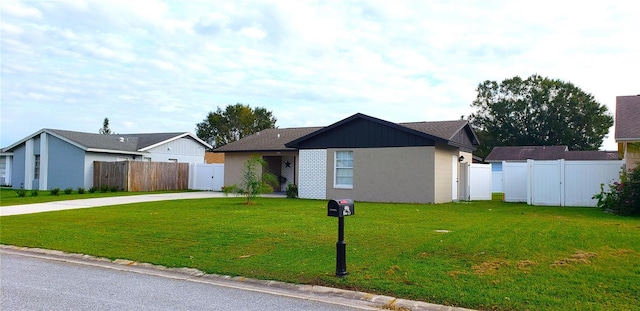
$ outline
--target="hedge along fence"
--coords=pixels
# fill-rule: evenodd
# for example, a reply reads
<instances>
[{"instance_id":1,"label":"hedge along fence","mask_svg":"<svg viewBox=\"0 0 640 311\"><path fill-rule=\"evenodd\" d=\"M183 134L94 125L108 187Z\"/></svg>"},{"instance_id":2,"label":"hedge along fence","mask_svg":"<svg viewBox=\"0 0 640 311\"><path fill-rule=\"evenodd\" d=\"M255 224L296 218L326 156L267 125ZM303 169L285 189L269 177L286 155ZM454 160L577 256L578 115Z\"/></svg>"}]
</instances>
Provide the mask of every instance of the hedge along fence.
<instances>
[{"instance_id":1,"label":"hedge along fence","mask_svg":"<svg viewBox=\"0 0 640 311\"><path fill-rule=\"evenodd\" d=\"M117 162L104 162L94 161L93 186L99 189L104 187L113 188L123 191L129 191L133 192L148 191L175 190L184 190L188 189L189 173L189 163L159 162L123 161Z\"/></svg>"}]
</instances>

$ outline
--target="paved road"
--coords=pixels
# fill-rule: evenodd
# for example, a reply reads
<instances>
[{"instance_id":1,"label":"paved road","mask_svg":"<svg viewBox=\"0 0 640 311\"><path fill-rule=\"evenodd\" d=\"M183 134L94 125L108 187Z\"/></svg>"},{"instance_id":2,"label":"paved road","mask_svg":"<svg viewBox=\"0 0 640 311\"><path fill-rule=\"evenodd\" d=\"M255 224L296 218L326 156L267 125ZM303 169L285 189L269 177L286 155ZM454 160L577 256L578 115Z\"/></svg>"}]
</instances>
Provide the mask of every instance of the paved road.
<instances>
[{"instance_id":1,"label":"paved road","mask_svg":"<svg viewBox=\"0 0 640 311\"><path fill-rule=\"evenodd\" d=\"M205 283L120 270L98 266L80 264L13 254L2 252L0 259L1 275L0 310L7 310L365 310L377 310L364 305L351 307L320 301L271 294L257 290L248 290ZM332 297L325 297L327 301Z\"/></svg>"}]
</instances>

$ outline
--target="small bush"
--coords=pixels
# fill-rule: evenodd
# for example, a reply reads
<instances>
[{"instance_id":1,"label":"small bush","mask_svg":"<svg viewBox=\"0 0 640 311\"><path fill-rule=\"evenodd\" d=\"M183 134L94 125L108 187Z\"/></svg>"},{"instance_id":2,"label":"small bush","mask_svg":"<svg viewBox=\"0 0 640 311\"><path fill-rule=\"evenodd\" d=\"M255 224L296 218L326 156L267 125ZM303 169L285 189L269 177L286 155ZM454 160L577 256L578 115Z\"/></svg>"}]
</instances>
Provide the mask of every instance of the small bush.
<instances>
[{"instance_id":1,"label":"small bush","mask_svg":"<svg viewBox=\"0 0 640 311\"><path fill-rule=\"evenodd\" d=\"M107 185L103 185L100 189L101 192L104 193L108 192L109 191L109 187Z\"/></svg>"},{"instance_id":2,"label":"small bush","mask_svg":"<svg viewBox=\"0 0 640 311\"><path fill-rule=\"evenodd\" d=\"M226 186L222 187L222 190L225 195L226 196L228 196L230 194L234 194L238 193L239 189L237 185L233 184L235 185Z\"/></svg>"},{"instance_id":3,"label":"small bush","mask_svg":"<svg viewBox=\"0 0 640 311\"><path fill-rule=\"evenodd\" d=\"M31 192L31 196L34 197L38 196L39 195L39 191L37 190L32 190Z\"/></svg>"},{"instance_id":4,"label":"small bush","mask_svg":"<svg viewBox=\"0 0 640 311\"><path fill-rule=\"evenodd\" d=\"M21 189L16 190L16 193L18 197L25 197L27 192L26 190L21 188Z\"/></svg>"},{"instance_id":5,"label":"small bush","mask_svg":"<svg viewBox=\"0 0 640 311\"><path fill-rule=\"evenodd\" d=\"M71 194L73 191L73 189L71 188L65 188L64 191L65 194Z\"/></svg>"},{"instance_id":6,"label":"small bush","mask_svg":"<svg viewBox=\"0 0 640 311\"><path fill-rule=\"evenodd\" d=\"M112 186L111 188L110 186L110 191L113 192L118 192L119 190L117 186Z\"/></svg>"},{"instance_id":7,"label":"small bush","mask_svg":"<svg viewBox=\"0 0 640 311\"><path fill-rule=\"evenodd\" d=\"M54 188L50 190L50 195L57 196L60 194L60 188Z\"/></svg>"},{"instance_id":8,"label":"small bush","mask_svg":"<svg viewBox=\"0 0 640 311\"><path fill-rule=\"evenodd\" d=\"M297 198L298 196L298 188L296 184L291 183L287 185L286 194L287 198Z\"/></svg>"},{"instance_id":9,"label":"small bush","mask_svg":"<svg viewBox=\"0 0 640 311\"><path fill-rule=\"evenodd\" d=\"M85 193L85 189L81 187L78 187L77 190L78 194L83 194Z\"/></svg>"},{"instance_id":10,"label":"small bush","mask_svg":"<svg viewBox=\"0 0 640 311\"><path fill-rule=\"evenodd\" d=\"M93 186L89 188L88 191L90 193L94 193L98 190L97 187Z\"/></svg>"},{"instance_id":11,"label":"small bush","mask_svg":"<svg viewBox=\"0 0 640 311\"><path fill-rule=\"evenodd\" d=\"M261 194L269 194L274 192L274 191L273 187L269 184L265 182L263 182L260 187L259 192Z\"/></svg>"},{"instance_id":12,"label":"small bush","mask_svg":"<svg viewBox=\"0 0 640 311\"><path fill-rule=\"evenodd\" d=\"M598 200L597 206L605 211L609 211L615 214L628 216L635 215L640 215L640 165L627 173L624 169L620 174L620 181L609 185L609 192L604 191L604 184L601 184L601 192L593 196L593 198Z\"/></svg>"}]
</instances>

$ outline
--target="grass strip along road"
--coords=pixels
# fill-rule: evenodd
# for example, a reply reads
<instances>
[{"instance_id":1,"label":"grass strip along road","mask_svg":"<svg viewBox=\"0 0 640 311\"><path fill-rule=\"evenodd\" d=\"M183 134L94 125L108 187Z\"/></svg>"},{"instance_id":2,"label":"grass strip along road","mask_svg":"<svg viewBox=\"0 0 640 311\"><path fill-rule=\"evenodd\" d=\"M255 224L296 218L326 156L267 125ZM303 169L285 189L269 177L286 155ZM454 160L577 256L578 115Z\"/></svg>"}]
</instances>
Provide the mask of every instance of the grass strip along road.
<instances>
[{"instance_id":1,"label":"grass strip along road","mask_svg":"<svg viewBox=\"0 0 640 311\"><path fill-rule=\"evenodd\" d=\"M640 219L615 216L590 208L537 207L497 201L469 202L431 205L407 204L356 203L357 214L345 219L345 239L347 243L347 278L335 278L335 243L337 239L337 219L326 216L326 201L258 198L255 205L244 206L242 197L154 202L37 214L1 217L0 242L4 244L52 249L115 259L119 258L174 267L193 267L204 272L345 288L467 308L511 310L638 310L640 303Z\"/></svg>"}]
</instances>

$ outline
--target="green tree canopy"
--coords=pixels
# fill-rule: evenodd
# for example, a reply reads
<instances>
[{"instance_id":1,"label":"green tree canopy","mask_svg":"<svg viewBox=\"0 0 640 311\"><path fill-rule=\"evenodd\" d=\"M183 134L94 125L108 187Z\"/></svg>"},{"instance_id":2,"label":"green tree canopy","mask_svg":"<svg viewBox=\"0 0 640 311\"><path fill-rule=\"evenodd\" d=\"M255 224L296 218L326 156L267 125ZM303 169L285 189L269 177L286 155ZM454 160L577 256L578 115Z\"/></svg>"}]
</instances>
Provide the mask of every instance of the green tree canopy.
<instances>
[{"instance_id":1,"label":"green tree canopy","mask_svg":"<svg viewBox=\"0 0 640 311\"><path fill-rule=\"evenodd\" d=\"M260 107L253 109L248 105L237 103L238 104L228 106L223 111L219 106L215 112L209 112L207 116L202 122L197 124L196 131L196 135L216 147L220 147L224 145L238 140L244 137L268 128L274 128L277 120L272 114L272 112Z\"/></svg>"},{"instance_id":2,"label":"green tree canopy","mask_svg":"<svg viewBox=\"0 0 640 311\"><path fill-rule=\"evenodd\" d=\"M500 82L486 80L477 87L477 97L471 105L476 111L470 115L470 122L477 132L481 145L475 154L485 158L494 146L546 145L567 145L570 150L597 150L601 145L605 136L613 124L613 117L608 114L607 107L597 102L591 94L585 92L571 83L534 74L525 80L517 76Z\"/></svg>"}]
</instances>

